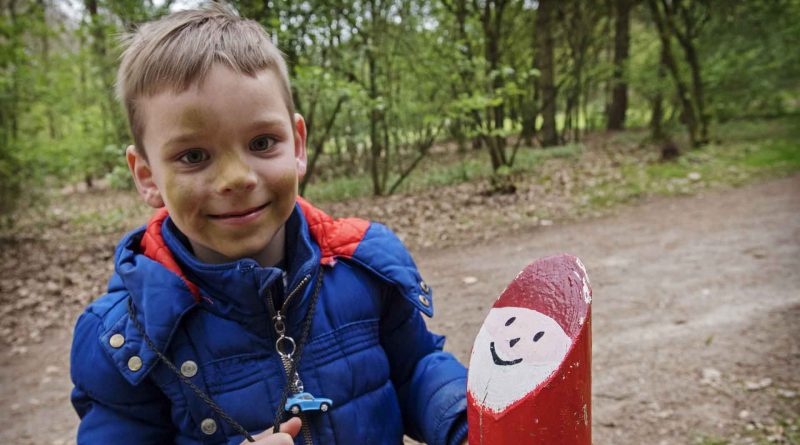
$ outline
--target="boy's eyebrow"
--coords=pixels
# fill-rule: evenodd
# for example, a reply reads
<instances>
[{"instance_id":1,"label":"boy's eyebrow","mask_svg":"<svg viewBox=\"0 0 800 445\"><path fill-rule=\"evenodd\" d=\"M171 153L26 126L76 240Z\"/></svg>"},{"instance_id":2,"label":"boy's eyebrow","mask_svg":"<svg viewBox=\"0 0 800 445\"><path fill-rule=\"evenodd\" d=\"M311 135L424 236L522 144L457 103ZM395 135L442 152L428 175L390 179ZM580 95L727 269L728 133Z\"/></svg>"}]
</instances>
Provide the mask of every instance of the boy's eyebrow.
<instances>
[{"instance_id":1,"label":"boy's eyebrow","mask_svg":"<svg viewBox=\"0 0 800 445\"><path fill-rule=\"evenodd\" d=\"M264 116L266 117L257 117L250 123L248 127L254 129L265 127L277 127L286 125L286 120L279 117Z\"/></svg>"},{"instance_id":2,"label":"boy's eyebrow","mask_svg":"<svg viewBox=\"0 0 800 445\"><path fill-rule=\"evenodd\" d=\"M181 144L194 141L198 138L198 134L195 132L188 133L183 133L173 137L168 140L163 146L169 146L174 145Z\"/></svg>"},{"instance_id":3,"label":"boy's eyebrow","mask_svg":"<svg viewBox=\"0 0 800 445\"><path fill-rule=\"evenodd\" d=\"M183 132L168 139L164 145L168 146L181 144L195 141L202 135L200 134L205 128L199 126L196 130L190 127L187 132ZM287 120L275 117L267 117L254 120L249 124L247 128L252 131L262 128L271 127L269 128L283 127L286 125L286 121Z\"/></svg>"}]
</instances>

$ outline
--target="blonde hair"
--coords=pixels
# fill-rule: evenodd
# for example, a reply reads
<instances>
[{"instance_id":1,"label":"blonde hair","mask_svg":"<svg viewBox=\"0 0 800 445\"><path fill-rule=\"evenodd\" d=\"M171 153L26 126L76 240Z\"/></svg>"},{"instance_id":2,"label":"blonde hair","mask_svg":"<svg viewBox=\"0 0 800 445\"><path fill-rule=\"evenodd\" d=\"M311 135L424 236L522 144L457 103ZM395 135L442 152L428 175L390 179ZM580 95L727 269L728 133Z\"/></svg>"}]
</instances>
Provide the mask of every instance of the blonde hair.
<instances>
[{"instance_id":1,"label":"blonde hair","mask_svg":"<svg viewBox=\"0 0 800 445\"><path fill-rule=\"evenodd\" d=\"M257 22L241 18L235 10L214 1L201 9L176 12L158 20L141 25L134 33L123 36L121 40L124 49L117 77L117 96L126 109L135 145L140 154L146 156L142 143L143 121L137 109L137 99L152 96L165 91L184 92L193 84L202 81L215 63L221 63L237 72L254 77L260 71L267 69L273 70L278 76L290 118L295 114L287 68L282 54L274 45L264 29Z\"/></svg>"}]
</instances>

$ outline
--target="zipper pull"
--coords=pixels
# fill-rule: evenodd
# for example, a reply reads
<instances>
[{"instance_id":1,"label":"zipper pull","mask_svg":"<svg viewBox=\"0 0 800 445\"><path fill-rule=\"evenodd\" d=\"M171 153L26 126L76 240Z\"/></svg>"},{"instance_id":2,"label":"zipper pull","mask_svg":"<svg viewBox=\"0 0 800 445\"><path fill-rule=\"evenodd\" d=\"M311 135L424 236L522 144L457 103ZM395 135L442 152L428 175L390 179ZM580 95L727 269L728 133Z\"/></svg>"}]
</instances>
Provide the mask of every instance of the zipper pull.
<instances>
[{"instance_id":1,"label":"zipper pull","mask_svg":"<svg viewBox=\"0 0 800 445\"><path fill-rule=\"evenodd\" d=\"M273 322L273 326L276 333L280 337L284 337L286 329L285 318L279 311L272 318Z\"/></svg>"},{"instance_id":2,"label":"zipper pull","mask_svg":"<svg viewBox=\"0 0 800 445\"><path fill-rule=\"evenodd\" d=\"M299 393L304 392L304 386L302 381L300 378L299 373L295 372L293 385L295 390L295 393Z\"/></svg>"},{"instance_id":3,"label":"zipper pull","mask_svg":"<svg viewBox=\"0 0 800 445\"><path fill-rule=\"evenodd\" d=\"M282 359L285 361L287 360L291 362L292 358L296 349L296 343L292 337L286 336L281 334L276 341L275 346L276 350Z\"/></svg>"}]
</instances>

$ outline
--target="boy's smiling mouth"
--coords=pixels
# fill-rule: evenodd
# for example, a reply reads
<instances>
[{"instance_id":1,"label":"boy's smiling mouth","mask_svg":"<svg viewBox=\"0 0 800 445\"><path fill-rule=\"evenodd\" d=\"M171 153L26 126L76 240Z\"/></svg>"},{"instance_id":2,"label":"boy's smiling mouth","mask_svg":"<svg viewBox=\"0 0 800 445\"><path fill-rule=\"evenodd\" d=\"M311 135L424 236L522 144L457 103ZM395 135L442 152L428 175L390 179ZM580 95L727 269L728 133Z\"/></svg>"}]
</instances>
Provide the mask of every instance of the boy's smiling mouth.
<instances>
[{"instance_id":1,"label":"boy's smiling mouth","mask_svg":"<svg viewBox=\"0 0 800 445\"><path fill-rule=\"evenodd\" d=\"M223 222L240 223L248 222L258 216L272 202L268 202L263 205L242 210L220 214L209 214L208 216L212 219Z\"/></svg>"}]
</instances>

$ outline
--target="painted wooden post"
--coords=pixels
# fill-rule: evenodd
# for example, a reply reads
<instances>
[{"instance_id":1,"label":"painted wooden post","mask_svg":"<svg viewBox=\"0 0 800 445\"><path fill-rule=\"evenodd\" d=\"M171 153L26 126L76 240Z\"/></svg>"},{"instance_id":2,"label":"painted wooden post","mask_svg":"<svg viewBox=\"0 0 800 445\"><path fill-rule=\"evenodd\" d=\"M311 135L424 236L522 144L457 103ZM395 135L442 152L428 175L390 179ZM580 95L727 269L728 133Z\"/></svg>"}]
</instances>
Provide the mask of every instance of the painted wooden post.
<instances>
[{"instance_id":1,"label":"painted wooden post","mask_svg":"<svg viewBox=\"0 0 800 445\"><path fill-rule=\"evenodd\" d=\"M469 445L591 445L591 290L584 266L575 256L559 255L538 260L527 266L509 285L495 302L478 334L473 347L468 376Z\"/></svg>"}]
</instances>

